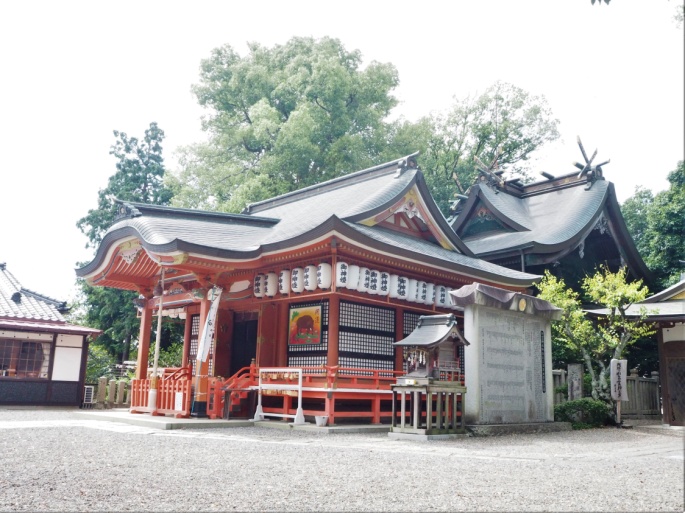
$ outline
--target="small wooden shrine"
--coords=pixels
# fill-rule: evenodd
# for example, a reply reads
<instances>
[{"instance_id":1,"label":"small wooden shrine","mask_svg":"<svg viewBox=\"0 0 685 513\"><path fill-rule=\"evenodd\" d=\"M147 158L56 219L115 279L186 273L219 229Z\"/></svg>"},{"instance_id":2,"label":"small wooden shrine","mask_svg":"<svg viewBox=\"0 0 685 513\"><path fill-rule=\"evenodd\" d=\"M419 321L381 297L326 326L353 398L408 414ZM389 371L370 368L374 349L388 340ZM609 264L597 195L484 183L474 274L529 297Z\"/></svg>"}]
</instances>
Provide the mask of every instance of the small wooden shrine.
<instances>
[{"instance_id":1,"label":"small wooden shrine","mask_svg":"<svg viewBox=\"0 0 685 513\"><path fill-rule=\"evenodd\" d=\"M397 378L397 384L392 386L394 397L390 436L415 435L431 438L438 436L453 435L465 432L463 408L466 389L463 383L463 347L469 344L460 332L455 314L420 316L414 331L408 336L394 345L403 348L406 362L406 375ZM395 410L399 403L399 419Z\"/></svg>"}]
</instances>

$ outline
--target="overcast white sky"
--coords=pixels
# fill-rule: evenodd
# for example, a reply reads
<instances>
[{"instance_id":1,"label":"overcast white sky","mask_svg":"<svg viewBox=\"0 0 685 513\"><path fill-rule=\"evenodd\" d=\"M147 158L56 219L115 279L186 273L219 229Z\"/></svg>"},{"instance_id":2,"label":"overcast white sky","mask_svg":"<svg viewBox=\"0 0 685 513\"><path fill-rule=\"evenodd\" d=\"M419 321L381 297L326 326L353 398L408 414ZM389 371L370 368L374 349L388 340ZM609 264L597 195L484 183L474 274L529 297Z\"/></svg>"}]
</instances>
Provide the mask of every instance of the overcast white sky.
<instances>
[{"instance_id":1,"label":"overcast white sky","mask_svg":"<svg viewBox=\"0 0 685 513\"><path fill-rule=\"evenodd\" d=\"M684 156L684 110L683 29L673 21L677 0L615 0L609 5L591 5L590 0L472 0L404 2L390 1L174 1L42 1L0 2L0 259L25 287L61 300L73 299L76 262L90 260L93 252L85 249L86 238L75 228L76 221L97 205L97 194L115 170L109 151L115 129L139 137L153 120L166 132L165 155L169 167L174 169L173 149L203 139L199 121L202 112L189 90L197 80L200 61L214 48L229 43L244 56L248 40L269 46L285 42L292 36L338 37L348 49L360 49L366 61L392 62L398 69L401 84L395 93L401 104L396 114L415 119L430 112L444 110L457 98L481 92L499 78L546 98L560 124L562 139L541 154L537 169L559 174L574 171L571 162L582 159L575 140L580 135L588 153L598 148L598 161L611 158L604 175L615 183L620 202L630 197L638 184L657 192L668 187L666 176Z\"/></svg>"}]
</instances>

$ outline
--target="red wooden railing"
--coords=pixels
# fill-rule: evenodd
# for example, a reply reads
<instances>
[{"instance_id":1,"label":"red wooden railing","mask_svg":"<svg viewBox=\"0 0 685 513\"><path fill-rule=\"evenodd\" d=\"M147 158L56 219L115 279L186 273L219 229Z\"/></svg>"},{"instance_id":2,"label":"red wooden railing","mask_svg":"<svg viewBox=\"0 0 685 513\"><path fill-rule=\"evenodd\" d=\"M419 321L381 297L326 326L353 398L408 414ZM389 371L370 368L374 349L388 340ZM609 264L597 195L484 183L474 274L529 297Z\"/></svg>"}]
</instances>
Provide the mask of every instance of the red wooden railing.
<instances>
[{"instance_id":1,"label":"red wooden railing","mask_svg":"<svg viewBox=\"0 0 685 513\"><path fill-rule=\"evenodd\" d=\"M191 400L191 378L189 366L171 369L165 369L161 378L157 380L157 392L156 407L153 409L149 407L149 394L151 383L151 379L134 379L131 383L131 400L130 413L150 413L154 415L173 415L178 418L186 418L190 416Z\"/></svg>"}]
</instances>

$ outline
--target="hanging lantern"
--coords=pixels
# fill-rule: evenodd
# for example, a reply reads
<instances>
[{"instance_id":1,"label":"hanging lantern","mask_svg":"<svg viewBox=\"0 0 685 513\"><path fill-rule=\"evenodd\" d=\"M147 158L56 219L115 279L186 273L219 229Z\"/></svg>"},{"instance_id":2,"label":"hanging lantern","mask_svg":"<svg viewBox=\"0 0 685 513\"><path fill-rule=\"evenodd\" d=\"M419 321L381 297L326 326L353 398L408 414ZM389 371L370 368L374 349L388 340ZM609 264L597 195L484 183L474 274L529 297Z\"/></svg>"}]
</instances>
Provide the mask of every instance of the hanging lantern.
<instances>
[{"instance_id":1,"label":"hanging lantern","mask_svg":"<svg viewBox=\"0 0 685 513\"><path fill-rule=\"evenodd\" d=\"M254 280L254 284L253 288L254 296L261 299L264 295L265 278L264 274L256 274Z\"/></svg>"},{"instance_id":2,"label":"hanging lantern","mask_svg":"<svg viewBox=\"0 0 685 513\"><path fill-rule=\"evenodd\" d=\"M291 278L291 273L289 269L285 269L280 271L278 279L278 288L280 294L290 294Z\"/></svg>"},{"instance_id":3,"label":"hanging lantern","mask_svg":"<svg viewBox=\"0 0 685 513\"><path fill-rule=\"evenodd\" d=\"M356 289L360 292L368 292L369 287L370 283L370 279L371 269L364 267L360 267L359 274L359 281Z\"/></svg>"},{"instance_id":4,"label":"hanging lantern","mask_svg":"<svg viewBox=\"0 0 685 513\"><path fill-rule=\"evenodd\" d=\"M392 298L398 298L398 288L399 276L395 274L391 274L390 276L389 274L389 297Z\"/></svg>"},{"instance_id":5,"label":"hanging lantern","mask_svg":"<svg viewBox=\"0 0 685 513\"><path fill-rule=\"evenodd\" d=\"M390 274L386 272L379 272L379 279L378 294L382 296L388 296L390 291Z\"/></svg>"},{"instance_id":6,"label":"hanging lantern","mask_svg":"<svg viewBox=\"0 0 685 513\"><path fill-rule=\"evenodd\" d=\"M314 265L309 265L304 268L303 281L304 286L305 290L311 291L316 290L317 283L317 279L316 275L317 271L317 267Z\"/></svg>"},{"instance_id":7,"label":"hanging lantern","mask_svg":"<svg viewBox=\"0 0 685 513\"><path fill-rule=\"evenodd\" d=\"M304 282L303 280L304 276L304 272L303 268L294 268L291 272L291 290L296 293L301 293L304 289Z\"/></svg>"},{"instance_id":8,"label":"hanging lantern","mask_svg":"<svg viewBox=\"0 0 685 513\"><path fill-rule=\"evenodd\" d=\"M346 287L349 289L356 290L358 285L359 280L360 270L359 266L353 265L349 265L348 270L348 279Z\"/></svg>"},{"instance_id":9,"label":"hanging lantern","mask_svg":"<svg viewBox=\"0 0 685 513\"><path fill-rule=\"evenodd\" d=\"M416 301L417 303L426 304L426 282L424 281L419 281L416 285Z\"/></svg>"},{"instance_id":10,"label":"hanging lantern","mask_svg":"<svg viewBox=\"0 0 685 513\"><path fill-rule=\"evenodd\" d=\"M270 272L265 275L265 281L264 294L269 297L274 297L278 289L277 285L278 283L278 275L274 272Z\"/></svg>"},{"instance_id":11,"label":"hanging lantern","mask_svg":"<svg viewBox=\"0 0 685 513\"><path fill-rule=\"evenodd\" d=\"M330 289L332 284L331 265L327 263L320 263L317 268L317 284L318 288L323 289Z\"/></svg>"},{"instance_id":12,"label":"hanging lantern","mask_svg":"<svg viewBox=\"0 0 685 513\"><path fill-rule=\"evenodd\" d=\"M447 291L446 287L442 285L435 286L435 305L439 307L447 307Z\"/></svg>"},{"instance_id":13,"label":"hanging lantern","mask_svg":"<svg viewBox=\"0 0 685 513\"><path fill-rule=\"evenodd\" d=\"M411 302L416 302L418 286L418 281L415 279L408 279L407 284L407 300Z\"/></svg>"},{"instance_id":14,"label":"hanging lantern","mask_svg":"<svg viewBox=\"0 0 685 513\"><path fill-rule=\"evenodd\" d=\"M379 293L380 279L380 272L377 270L371 270L369 274L369 280L368 293L371 294L376 295Z\"/></svg>"},{"instance_id":15,"label":"hanging lantern","mask_svg":"<svg viewBox=\"0 0 685 513\"><path fill-rule=\"evenodd\" d=\"M425 304L429 305L433 305L435 301L435 291L436 287L435 284L431 283L427 283L426 286L426 295Z\"/></svg>"},{"instance_id":16,"label":"hanging lantern","mask_svg":"<svg viewBox=\"0 0 685 513\"><path fill-rule=\"evenodd\" d=\"M408 278L399 275L397 282L397 298L400 299L407 300L408 296Z\"/></svg>"},{"instance_id":17,"label":"hanging lantern","mask_svg":"<svg viewBox=\"0 0 685 513\"><path fill-rule=\"evenodd\" d=\"M337 288L346 287L349 279L349 265L344 262L338 261L336 264L336 272L335 283Z\"/></svg>"}]
</instances>

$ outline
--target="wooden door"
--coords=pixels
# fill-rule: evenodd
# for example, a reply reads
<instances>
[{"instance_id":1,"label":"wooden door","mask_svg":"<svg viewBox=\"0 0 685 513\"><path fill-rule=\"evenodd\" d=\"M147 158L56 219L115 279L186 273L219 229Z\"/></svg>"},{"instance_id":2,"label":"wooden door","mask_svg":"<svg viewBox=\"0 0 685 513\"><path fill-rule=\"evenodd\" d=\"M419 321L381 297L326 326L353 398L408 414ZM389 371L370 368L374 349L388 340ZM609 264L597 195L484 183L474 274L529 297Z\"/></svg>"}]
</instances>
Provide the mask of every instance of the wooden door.
<instances>
[{"instance_id":1,"label":"wooden door","mask_svg":"<svg viewBox=\"0 0 685 513\"><path fill-rule=\"evenodd\" d=\"M241 320L234 318L233 332L231 344L231 366L230 375L233 375L242 368L250 365L252 359L256 358L258 323L258 319L248 320Z\"/></svg>"}]
</instances>

